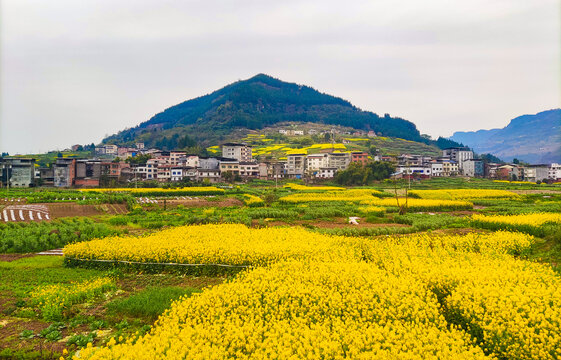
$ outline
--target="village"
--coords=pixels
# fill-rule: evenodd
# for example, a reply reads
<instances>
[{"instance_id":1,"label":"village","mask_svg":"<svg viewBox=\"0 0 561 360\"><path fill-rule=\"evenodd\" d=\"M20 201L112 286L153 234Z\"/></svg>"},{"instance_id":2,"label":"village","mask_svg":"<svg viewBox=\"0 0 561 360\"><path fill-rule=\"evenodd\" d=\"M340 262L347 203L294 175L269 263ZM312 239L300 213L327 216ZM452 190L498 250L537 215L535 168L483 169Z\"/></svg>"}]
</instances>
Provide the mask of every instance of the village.
<instances>
[{"instance_id":1,"label":"village","mask_svg":"<svg viewBox=\"0 0 561 360\"><path fill-rule=\"evenodd\" d=\"M289 178L315 182L331 179L354 163L365 165L369 162L380 161L390 162L396 168L393 178L426 179L436 177L455 177L459 176L511 181L544 182L556 182L561 180L561 165L556 163L531 165L490 163L478 158L470 148L456 147L444 149L439 157L410 154L395 156L381 154L377 151L342 151L327 147L317 153L309 154L305 151L292 151L282 158L274 159L253 156L252 146L246 143L225 143L221 145L221 156L202 156L190 154L184 151L167 151L144 147L144 143L138 143L133 147L120 147L116 145L100 145L95 148L95 158L77 158L59 157L49 166L37 166L35 158L25 157L5 157L0 160L2 187L27 187L46 186L62 188L106 186L110 184L133 184L150 182L163 183L199 182L207 183L236 182L258 179L271 180Z\"/></svg>"}]
</instances>

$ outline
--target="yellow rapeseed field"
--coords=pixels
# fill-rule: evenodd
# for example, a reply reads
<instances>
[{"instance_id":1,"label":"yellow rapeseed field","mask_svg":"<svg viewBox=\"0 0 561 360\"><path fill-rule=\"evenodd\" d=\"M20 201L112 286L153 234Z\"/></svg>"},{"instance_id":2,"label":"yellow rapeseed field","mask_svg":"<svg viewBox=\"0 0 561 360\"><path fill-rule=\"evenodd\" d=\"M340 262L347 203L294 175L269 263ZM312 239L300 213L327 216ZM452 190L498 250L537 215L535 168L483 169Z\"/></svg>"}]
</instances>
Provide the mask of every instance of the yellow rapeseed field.
<instances>
[{"instance_id":1,"label":"yellow rapeseed field","mask_svg":"<svg viewBox=\"0 0 561 360\"><path fill-rule=\"evenodd\" d=\"M423 199L430 199L469 200L482 199L517 198L520 196L513 192L505 190L483 189L440 189L438 190L411 190L410 194L418 196Z\"/></svg>"},{"instance_id":2,"label":"yellow rapeseed field","mask_svg":"<svg viewBox=\"0 0 561 360\"><path fill-rule=\"evenodd\" d=\"M441 315L436 297L428 288L411 277L404 278L389 274L366 263L323 263L303 261L289 261L247 272L234 281L208 290L199 295L174 303L171 309L159 319L150 334L134 343L116 344L113 340L105 348L88 348L81 351L81 359L243 359L400 359L425 359L428 355L435 359L487 359L483 351L472 344L468 335L454 328L448 330L445 318Z\"/></svg>"},{"instance_id":3,"label":"yellow rapeseed field","mask_svg":"<svg viewBox=\"0 0 561 360\"><path fill-rule=\"evenodd\" d=\"M32 292L30 296L32 303L36 304L41 311L44 318L53 321L61 319L63 310L69 307L70 305L84 301L116 287L113 279L106 277L101 277L96 279L85 281L81 283L75 283L68 285L58 284L41 287Z\"/></svg>"},{"instance_id":4,"label":"yellow rapeseed field","mask_svg":"<svg viewBox=\"0 0 561 360\"><path fill-rule=\"evenodd\" d=\"M142 238L109 238L71 245L65 248L65 255L87 258L150 259L154 261L191 261L267 265L246 270L231 281L174 303L169 311L162 315L147 336L117 344L115 339L102 348L89 347L80 351L80 359L155 359L291 358L330 359L356 358L363 359L476 359L480 358L555 359L561 356L561 280L549 266L518 259L510 255L529 247L535 239L530 235L504 231L458 235L417 234L374 238L332 237L294 228L250 229L242 225L201 225L167 230Z\"/></svg>"},{"instance_id":5,"label":"yellow rapeseed field","mask_svg":"<svg viewBox=\"0 0 561 360\"><path fill-rule=\"evenodd\" d=\"M283 186L284 188L288 188L293 190L304 191L331 191L344 190L346 189L342 187L326 186L309 186L292 183L288 183Z\"/></svg>"},{"instance_id":6,"label":"yellow rapeseed field","mask_svg":"<svg viewBox=\"0 0 561 360\"><path fill-rule=\"evenodd\" d=\"M509 215L485 215L475 214L471 217L474 221L490 223L513 225L526 225L538 227L544 224L549 222L554 223L561 223L561 214L557 213L529 213L531 214Z\"/></svg>"},{"instance_id":7,"label":"yellow rapeseed field","mask_svg":"<svg viewBox=\"0 0 561 360\"><path fill-rule=\"evenodd\" d=\"M470 201L454 200L426 199L408 198L407 201L407 207L420 210L426 209L439 210L456 210L469 209L473 208L473 204ZM360 204L377 206L388 207L398 207L398 201L394 198L379 198L371 197L360 201ZM399 198L399 206L405 206L406 202L406 198Z\"/></svg>"},{"instance_id":8,"label":"yellow rapeseed field","mask_svg":"<svg viewBox=\"0 0 561 360\"><path fill-rule=\"evenodd\" d=\"M355 259L354 248L338 246L342 239L309 232L301 228L274 228L252 229L240 224L221 224L217 225L183 226L162 231L142 237L127 236L119 237L111 237L67 245L64 249L64 255L69 258L77 259L116 260L149 263L214 264L241 265L263 265L283 259L296 258L320 259L336 261Z\"/></svg>"},{"instance_id":9,"label":"yellow rapeseed field","mask_svg":"<svg viewBox=\"0 0 561 360\"><path fill-rule=\"evenodd\" d=\"M373 199L375 194L380 194L379 191L372 189L349 189L351 190L334 191L330 191L318 193L301 193L291 194L280 198L280 202L296 203L300 203L324 201L336 201L359 202L371 199Z\"/></svg>"}]
</instances>

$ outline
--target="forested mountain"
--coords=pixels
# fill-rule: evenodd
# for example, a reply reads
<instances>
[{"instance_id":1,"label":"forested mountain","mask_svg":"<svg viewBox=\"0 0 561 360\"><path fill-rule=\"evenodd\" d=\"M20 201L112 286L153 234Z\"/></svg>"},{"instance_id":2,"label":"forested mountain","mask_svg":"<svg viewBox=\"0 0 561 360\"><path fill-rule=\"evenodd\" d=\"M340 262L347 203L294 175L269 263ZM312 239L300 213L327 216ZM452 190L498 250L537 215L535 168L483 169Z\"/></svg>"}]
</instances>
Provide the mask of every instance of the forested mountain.
<instances>
[{"instance_id":1,"label":"forested mountain","mask_svg":"<svg viewBox=\"0 0 561 360\"><path fill-rule=\"evenodd\" d=\"M542 163L561 162L561 109L547 110L534 115L524 115L511 120L507 126L501 129L481 130L473 132L455 132L451 139L469 146L479 153L490 153L510 162L514 158L531 163Z\"/></svg>"},{"instance_id":2,"label":"forested mountain","mask_svg":"<svg viewBox=\"0 0 561 360\"><path fill-rule=\"evenodd\" d=\"M321 93L310 87L281 81L263 74L259 74L247 80L238 81L210 94L186 101L165 110L134 128L124 130L107 138L102 142L125 145L140 141L149 146L157 146L163 148L172 148L192 146L194 140L203 145L214 144L227 139L229 134L236 129L260 129L280 122L291 121L307 122L346 126L368 131L372 130L385 136L396 137L415 141L428 142L419 132L414 124L401 118L391 117L387 114L383 116L357 108L347 101L337 97Z\"/></svg>"}]
</instances>

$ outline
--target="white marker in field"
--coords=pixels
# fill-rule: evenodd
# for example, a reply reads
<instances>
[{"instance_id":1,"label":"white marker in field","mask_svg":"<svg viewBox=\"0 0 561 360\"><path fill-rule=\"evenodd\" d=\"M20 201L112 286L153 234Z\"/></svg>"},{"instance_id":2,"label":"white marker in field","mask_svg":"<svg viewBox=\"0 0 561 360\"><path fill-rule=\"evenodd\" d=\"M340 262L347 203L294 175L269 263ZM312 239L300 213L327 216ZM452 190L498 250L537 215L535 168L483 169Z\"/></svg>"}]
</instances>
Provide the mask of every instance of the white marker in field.
<instances>
[{"instance_id":1,"label":"white marker in field","mask_svg":"<svg viewBox=\"0 0 561 360\"><path fill-rule=\"evenodd\" d=\"M42 217L40 212L37 213L38 220L42 220Z\"/></svg>"},{"instance_id":2,"label":"white marker in field","mask_svg":"<svg viewBox=\"0 0 561 360\"><path fill-rule=\"evenodd\" d=\"M32 221L34 221L33 212L31 211L29 211L29 219Z\"/></svg>"},{"instance_id":3,"label":"white marker in field","mask_svg":"<svg viewBox=\"0 0 561 360\"><path fill-rule=\"evenodd\" d=\"M349 217L349 224L355 225L359 225L358 221L356 221L360 218L358 217Z\"/></svg>"},{"instance_id":4,"label":"white marker in field","mask_svg":"<svg viewBox=\"0 0 561 360\"><path fill-rule=\"evenodd\" d=\"M3 218L5 222L8 222L9 220L7 213L7 212L5 209L3 212Z\"/></svg>"},{"instance_id":5,"label":"white marker in field","mask_svg":"<svg viewBox=\"0 0 561 360\"><path fill-rule=\"evenodd\" d=\"M16 221L16 217L13 209L10 209L10 213L12 221Z\"/></svg>"}]
</instances>

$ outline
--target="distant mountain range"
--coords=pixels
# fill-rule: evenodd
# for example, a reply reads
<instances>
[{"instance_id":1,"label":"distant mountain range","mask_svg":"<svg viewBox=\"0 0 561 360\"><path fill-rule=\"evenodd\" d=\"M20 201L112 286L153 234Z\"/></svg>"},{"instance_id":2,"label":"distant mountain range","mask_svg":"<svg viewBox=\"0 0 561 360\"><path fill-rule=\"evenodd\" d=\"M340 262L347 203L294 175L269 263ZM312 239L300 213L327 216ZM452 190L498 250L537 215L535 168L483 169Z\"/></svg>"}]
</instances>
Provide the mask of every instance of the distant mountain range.
<instances>
[{"instance_id":1,"label":"distant mountain range","mask_svg":"<svg viewBox=\"0 0 561 360\"><path fill-rule=\"evenodd\" d=\"M192 146L194 142L203 145L216 144L226 140L233 131L241 129L254 130L286 121L306 122L345 126L367 131L372 130L385 136L402 138L408 140L430 143L420 133L413 122L388 115L380 116L372 112L360 110L344 99L322 93L310 87L282 81L260 73L252 78L228 85L210 94L186 101L162 111L134 128L126 129L104 139L103 143L125 145L143 141L145 145L168 149L181 148Z\"/></svg>"},{"instance_id":2,"label":"distant mountain range","mask_svg":"<svg viewBox=\"0 0 561 360\"><path fill-rule=\"evenodd\" d=\"M511 161L515 158L532 164L557 162L561 164L561 108L538 113L534 115L524 115L511 120L507 126L501 129L481 130L470 132L455 132L450 139L470 147L477 153L490 153L506 161Z\"/></svg>"}]
</instances>

